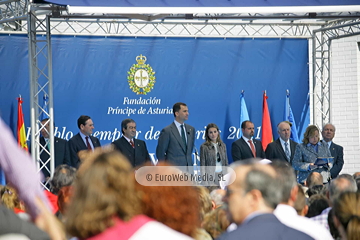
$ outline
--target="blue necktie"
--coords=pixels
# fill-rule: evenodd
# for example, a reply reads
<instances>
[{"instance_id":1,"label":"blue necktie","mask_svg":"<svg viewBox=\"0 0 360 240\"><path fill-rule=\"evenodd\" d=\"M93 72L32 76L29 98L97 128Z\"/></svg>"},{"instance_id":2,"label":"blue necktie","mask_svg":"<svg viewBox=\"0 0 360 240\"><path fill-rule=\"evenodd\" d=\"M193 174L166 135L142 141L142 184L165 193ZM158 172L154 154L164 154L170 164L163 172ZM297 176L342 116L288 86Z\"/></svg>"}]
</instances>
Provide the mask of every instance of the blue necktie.
<instances>
[{"instance_id":1,"label":"blue necktie","mask_svg":"<svg viewBox=\"0 0 360 240\"><path fill-rule=\"evenodd\" d=\"M187 146L186 141L184 127L183 123L181 126L181 136L184 143L185 147Z\"/></svg>"},{"instance_id":2,"label":"blue necktie","mask_svg":"<svg viewBox=\"0 0 360 240\"><path fill-rule=\"evenodd\" d=\"M288 147L288 143L286 142L284 143L285 149L285 153L288 161L290 161L290 157L291 157Z\"/></svg>"}]
</instances>

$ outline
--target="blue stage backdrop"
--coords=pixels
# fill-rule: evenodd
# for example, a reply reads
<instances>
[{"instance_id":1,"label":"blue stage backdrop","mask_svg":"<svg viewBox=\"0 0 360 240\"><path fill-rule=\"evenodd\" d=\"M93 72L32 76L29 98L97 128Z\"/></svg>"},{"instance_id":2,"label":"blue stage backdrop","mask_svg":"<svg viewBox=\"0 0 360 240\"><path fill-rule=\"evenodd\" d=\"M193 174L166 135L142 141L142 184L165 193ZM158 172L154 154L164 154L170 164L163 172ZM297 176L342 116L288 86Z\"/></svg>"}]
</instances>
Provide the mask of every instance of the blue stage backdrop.
<instances>
[{"instance_id":1,"label":"blue stage backdrop","mask_svg":"<svg viewBox=\"0 0 360 240\"><path fill-rule=\"evenodd\" d=\"M175 102L184 102L188 105L190 114L188 123L196 128L196 149L204 142L205 125L212 122L217 124L221 130L221 136L228 148L229 159L231 159L230 151L232 142L238 138L240 129L240 94L243 89L250 118L255 124L256 129L255 134L258 139L261 135L262 105L263 90L267 91L269 108L275 140L278 136L276 129L277 122L283 121L286 90L291 91L290 102L299 131L299 137L309 123L308 43L306 39L199 38L127 37L52 36L53 56L54 102L56 132L56 136L68 139L78 132L77 119L80 115L90 115L96 125L94 135L100 138L102 145L108 144L121 136L120 122L126 118L132 118L137 122L138 138L146 141L150 153L155 153L157 142L161 129L173 121L172 107ZM28 40L25 35L0 35L0 60L1 64L0 87L0 109L2 118L16 131L16 99L20 93L24 99L23 107L26 127L30 125L29 99ZM156 78L152 88L146 89L147 95L137 95L130 87L128 79L133 77L132 88L136 91L136 83L141 86L150 82L145 79L147 71L137 72L136 57L141 55L145 56L150 67L155 74L147 74Z\"/></svg>"}]
</instances>

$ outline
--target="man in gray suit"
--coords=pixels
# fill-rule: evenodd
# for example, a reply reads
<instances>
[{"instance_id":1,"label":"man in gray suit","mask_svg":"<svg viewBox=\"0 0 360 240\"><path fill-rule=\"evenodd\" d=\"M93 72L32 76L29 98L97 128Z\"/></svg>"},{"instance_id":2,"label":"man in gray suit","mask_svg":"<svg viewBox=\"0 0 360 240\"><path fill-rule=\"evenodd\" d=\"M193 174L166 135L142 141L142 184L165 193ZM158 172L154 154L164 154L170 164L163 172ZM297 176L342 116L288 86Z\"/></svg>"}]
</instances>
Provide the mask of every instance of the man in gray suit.
<instances>
[{"instance_id":1,"label":"man in gray suit","mask_svg":"<svg viewBox=\"0 0 360 240\"><path fill-rule=\"evenodd\" d=\"M189 114L187 104L179 102L174 104L173 109L173 113L175 118L173 123L164 128L161 132L158 140L158 144L156 150L156 154L159 161L164 160L169 161L178 166L193 166L192 155L192 151L194 147L195 135L195 131L194 127L184 123L188 118Z\"/></svg>"}]
</instances>

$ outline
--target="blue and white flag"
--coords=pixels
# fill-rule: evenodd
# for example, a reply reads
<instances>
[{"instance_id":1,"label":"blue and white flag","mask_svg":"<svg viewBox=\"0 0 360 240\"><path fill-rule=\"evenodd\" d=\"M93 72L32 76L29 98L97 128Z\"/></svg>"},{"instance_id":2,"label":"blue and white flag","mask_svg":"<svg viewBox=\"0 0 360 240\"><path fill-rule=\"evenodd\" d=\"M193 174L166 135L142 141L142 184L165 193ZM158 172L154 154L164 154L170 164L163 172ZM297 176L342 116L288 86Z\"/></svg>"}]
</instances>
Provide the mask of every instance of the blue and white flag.
<instances>
[{"instance_id":1,"label":"blue and white flag","mask_svg":"<svg viewBox=\"0 0 360 240\"><path fill-rule=\"evenodd\" d=\"M298 133L294 117L290 104L290 100L289 98L290 94L288 90L287 91L285 102L284 120L284 121L288 121L292 124L291 129L291 134L290 139L298 143L300 142L299 140Z\"/></svg>"},{"instance_id":2,"label":"blue and white flag","mask_svg":"<svg viewBox=\"0 0 360 240\"><path fill-rule=\"evenodd\" d=\"M245 101L244 95L244 91L242 91L240 97L240 129L239 134L240 138L242 136L241 125L243 121L250 120L248 112Z\"/></svg>"},{"instance_id":3,"label":"blue and white flag","mask_svg":"<svg viewBox=\"0 0 360 240\"><path fill-rule=\"evenodd\" d=\"M44 119L49 118L49 115L46 114L50 114L48 112L47 104L48 106L48 96L45 94L44 93L43 100L43 106L42 110L43 109L40 115L40 121Z\"/></svg>"}]
</instances>

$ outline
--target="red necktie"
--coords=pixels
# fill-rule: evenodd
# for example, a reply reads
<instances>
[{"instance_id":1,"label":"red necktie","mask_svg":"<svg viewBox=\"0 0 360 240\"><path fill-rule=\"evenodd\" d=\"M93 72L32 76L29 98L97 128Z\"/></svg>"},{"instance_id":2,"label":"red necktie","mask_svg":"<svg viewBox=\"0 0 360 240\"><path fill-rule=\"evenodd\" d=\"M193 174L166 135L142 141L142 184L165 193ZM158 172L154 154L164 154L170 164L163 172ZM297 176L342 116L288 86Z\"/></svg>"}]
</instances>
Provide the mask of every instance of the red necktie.
<instances>
[{"instance_id":1,"label":"red necktie","mask_svg":"<svg viewBox=\"0 0 360 240\"><path fill-rule=\"evenodd\" d=\"M130 143L133 148L135 148L135 146L133 140L130 140Z\"/></svg>"},{"instance_id":2,"label":"red necktie","mask_svg":"<svg viewBox=\"0 0 360 240\"><path fill-rule=\"evenodd\" d=\"M251 150L253 154L253 155L256 159L256 153L254 145L252 141L250 140L247 141L250 143Z\"/></svg>"},{"instance_id":3,"label":"red necktie","mask_svg":"<svg viewBox=\"0 0 360 240\"><path fill-rule=\"evenodd\" d=\"M90 138L87 136L85 137L86 141L87 147L88 150L92 150L91 146L88 139Z\"/></svg>"}]
</instances>

